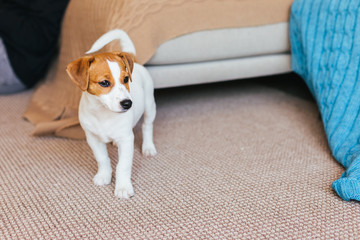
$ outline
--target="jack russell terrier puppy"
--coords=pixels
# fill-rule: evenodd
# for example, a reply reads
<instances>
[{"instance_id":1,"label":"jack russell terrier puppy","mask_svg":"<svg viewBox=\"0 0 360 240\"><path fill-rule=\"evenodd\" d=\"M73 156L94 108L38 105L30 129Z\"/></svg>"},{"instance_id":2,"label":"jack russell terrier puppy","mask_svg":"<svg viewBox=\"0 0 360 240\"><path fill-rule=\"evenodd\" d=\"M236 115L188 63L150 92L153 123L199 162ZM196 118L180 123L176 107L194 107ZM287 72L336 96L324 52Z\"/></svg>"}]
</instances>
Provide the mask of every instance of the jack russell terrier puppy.
<instances>
[{"instance_id":1,"label":"jack russell terrier puppy","mask_svg":"<svg viewBox=\"0 0 360 240\"><path fill-rule=\"evenodd\" d=\"M110 184L112 175L112 170L107 150L106 143L113 142L118 146L118 162L116 169L115 196L122 198L128 198L135 195L131 181L131 173L134 150L134 139L133 128L143 114L142 135L143 133L142 153L146 156L153 156L157 153L153 141L153 123L156 113L153 83L151 76L145 68L135 62L135 48L129 37L124 31L117 29L106 33L97 40L86 54L96 52L115 39L121 40L122 52L101 53L80 58L70 63L66 70L72 81L83 91L79 106L79 121L86 135L87 142L92 150L98 165L98 171L93 180L95 184L100 186Z\"/></svg>"}]
</instances>

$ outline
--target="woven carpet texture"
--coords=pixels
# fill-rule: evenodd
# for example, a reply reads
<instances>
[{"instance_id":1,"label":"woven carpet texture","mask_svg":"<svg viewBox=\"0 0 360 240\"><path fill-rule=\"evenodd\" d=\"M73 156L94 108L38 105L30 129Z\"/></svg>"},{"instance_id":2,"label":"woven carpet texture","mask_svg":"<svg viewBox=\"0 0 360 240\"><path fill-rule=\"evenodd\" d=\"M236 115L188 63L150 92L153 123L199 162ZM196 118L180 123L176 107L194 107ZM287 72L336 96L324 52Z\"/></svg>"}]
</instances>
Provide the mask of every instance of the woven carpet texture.
<instances>
[{"instance_id":1,"label":"woven carpet texture","mask_svg":"<svg viewBox=\"0 0 360 240\"><path fill-rule=\"evenodd\" d=\"M360 234L360 206L358 202L346 202L339 198L331 188L331 184L343 171L342 166L335 161L330 153L317 107L313 100L300 92L307 90L304 84L292 75L286 75L278 88L262 82L277 82L277 77L260 81L248 80L163 90L157 90L155 94L158 110L154 134L158 155L152 158L143 158L140 152L141 140L140 127L135 128L135 153L132 179L136 196L128 200L121 200L114 196L114 178L110 186L98 187L91 182L98 167L86 142L52 137L31 137L33 126L21 118L34 91L7 96L0 96L0 205L0 239L356 239ZM108 146L110 157L115 168L117 151L115 147Z\"/></svg>"}]
</instances>

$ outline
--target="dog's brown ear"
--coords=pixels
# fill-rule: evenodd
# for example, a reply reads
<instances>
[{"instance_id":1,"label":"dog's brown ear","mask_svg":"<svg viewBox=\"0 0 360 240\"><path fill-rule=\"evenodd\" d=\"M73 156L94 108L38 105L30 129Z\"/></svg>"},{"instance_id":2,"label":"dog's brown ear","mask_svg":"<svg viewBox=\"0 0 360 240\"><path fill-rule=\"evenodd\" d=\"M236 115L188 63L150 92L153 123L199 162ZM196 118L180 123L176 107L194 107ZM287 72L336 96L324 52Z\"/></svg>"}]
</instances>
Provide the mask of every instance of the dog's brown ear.
<instances>
[{"instance_id":1,"label":"dog's brown ear","mask_svg":"<svg viewBox=\"0 0 360 240\"><path fill-rule=\"evenodd\" d=\"M94 60L94 56L87 56L78 59L68 64L66 70L71 79L82 91L86 91L88 89L89 81L89 69L91 64Z\"/></svg>"},{"instance_id":2,"label":"dog's brown ear","mask_svg":"<svg viewBox=\"0 0 360 240\"><path fill-rule=\"evenodd\" d=\"M133 54L124 52L123 52L118 53L118 54L124 63L127 71L129 75L130 81L132 81L132 76L131 76L133 71L135 59L135 56Z\"/></svg>"}]
</instances>

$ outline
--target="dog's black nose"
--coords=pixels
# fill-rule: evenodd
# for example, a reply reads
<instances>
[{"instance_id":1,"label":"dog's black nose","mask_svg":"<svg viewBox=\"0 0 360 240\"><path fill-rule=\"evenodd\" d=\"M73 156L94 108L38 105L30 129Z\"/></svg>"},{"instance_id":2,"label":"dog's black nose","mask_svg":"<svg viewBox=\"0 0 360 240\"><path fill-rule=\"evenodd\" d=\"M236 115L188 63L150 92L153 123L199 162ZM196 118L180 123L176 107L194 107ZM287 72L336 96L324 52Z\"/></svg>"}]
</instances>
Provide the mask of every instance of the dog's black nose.
<instances>
[{"instance_id":1,"label":"dog's black nose","mask_svg":"<svg viewBox=\"0 0 360 240\"><path fill-rule=\"evenodd\" d=\"M128 109L130 109L132 105L132 101L128 99L121 101L120 104L123 108L127 110Z\"/></svg>"}]
</instances>

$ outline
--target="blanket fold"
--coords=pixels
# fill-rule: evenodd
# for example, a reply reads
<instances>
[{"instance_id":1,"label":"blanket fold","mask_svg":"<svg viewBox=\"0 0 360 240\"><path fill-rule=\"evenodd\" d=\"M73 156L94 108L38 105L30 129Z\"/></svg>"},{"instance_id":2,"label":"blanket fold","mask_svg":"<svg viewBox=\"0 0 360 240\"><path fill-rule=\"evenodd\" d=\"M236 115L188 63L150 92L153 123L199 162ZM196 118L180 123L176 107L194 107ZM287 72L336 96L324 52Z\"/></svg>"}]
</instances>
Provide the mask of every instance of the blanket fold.
<instances>
[{"instance_id":1,"label":"blanket fold","mask_svg":"<svg viewBox=\"0 0 360 240\"><path fill-rule=\"evenodd\" d=\"M340 179L333 182L332 187L340 197L346 200L360 200L360 90L359 68L360 64L360 1L348 0L295 0L292 6L290 21L290 36L292 55L292 69L304 79L317 102L323 121L330 148L336 160L346 168L346 172L342 175Z\"/></svg>"}]
</instances>

